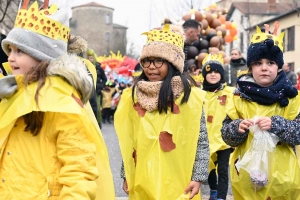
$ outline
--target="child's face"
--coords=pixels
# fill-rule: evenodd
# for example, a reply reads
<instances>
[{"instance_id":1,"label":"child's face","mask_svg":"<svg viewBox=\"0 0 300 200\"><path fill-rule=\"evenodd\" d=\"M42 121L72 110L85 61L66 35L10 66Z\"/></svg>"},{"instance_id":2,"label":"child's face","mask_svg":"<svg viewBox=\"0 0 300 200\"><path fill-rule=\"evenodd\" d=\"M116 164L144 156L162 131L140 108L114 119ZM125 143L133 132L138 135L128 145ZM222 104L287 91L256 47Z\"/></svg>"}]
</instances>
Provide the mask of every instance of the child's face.
<instances>
[{"instance_id":1,"label":"child's face","mask_svg":"<svg viewBox=\"0 0 300 200\"><path fill-rule=\"evenodd\" d=\"M221 74L217 72L213 71L212 72L207 74L206 77L206 81L211 84L215 84L219 82L221 79Z\"/></svg>"},{"instance_id":2,"label":"child's face","mask_svg":"<svg viewBox=\"0 0 300 200\"><path fill-rule=\"evenodd\" d=\"M25 74L26 73L33 67L38 65L41 62L39 61L25 53L16 47L12 45L9 46L10 51L9 55L8 60L13 72L13 75Z\"/></svg>"},{"instance_id":3,"label":"child's face","mask_svg":"<svg viewBox=\"0 0 300 200\"><path fill-rule=\"evenodd\" d=\"M167 61L161 58L154 57L151 57L143 59L141 63L142 63L144 70L144 72L147 77L151 82L154 81L160 81L164 80L168 73L168 66Z\"/></svg>"},{"instance_id":4,"label":"child's face","mask_svg":"<svg viewBox=\"0 0 300 200\"><path fill-rule=\"evenodd\" d=\"M235 60L241 58L240 52L237 50L232 50L231 53L231 59Z\"/></svg>"},{"instance_id":5,"label":"child's face","mask_svg":"<svg viewBox=\"0 0 300 200\"><path fill-rule=\"evenodd\" d=\"M94 61L94 57L92 56L88 56L88 60L93 63Z\"/></svg>"},{"instance_id":6,"label":"child's face","mask_svg":"<svg viewBox=\"0 0 300 200\"><path fill-rule=\"evenodd\" d=\"M253 63L252 64L251 66L253 77L256 83L263 87L267 87L272 85L273 83L273 82L277 76L278 71L278 67L277 64L273 61L266 59L262 59L258 61Z\"/></svg>"}]
</instances>

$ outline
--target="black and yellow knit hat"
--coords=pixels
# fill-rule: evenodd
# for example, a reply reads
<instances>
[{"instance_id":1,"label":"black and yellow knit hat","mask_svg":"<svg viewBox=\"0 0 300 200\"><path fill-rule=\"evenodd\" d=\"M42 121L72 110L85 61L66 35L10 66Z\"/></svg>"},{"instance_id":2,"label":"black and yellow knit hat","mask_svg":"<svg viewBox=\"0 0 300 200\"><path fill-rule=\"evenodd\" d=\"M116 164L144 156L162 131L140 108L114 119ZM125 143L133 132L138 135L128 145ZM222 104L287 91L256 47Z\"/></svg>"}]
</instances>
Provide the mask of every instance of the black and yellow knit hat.
<instances>
[{"instance_id":1,"label":"black and yellow knit hat","mask_svg":"<svg viewBox=\"0 0 300 200\"><path fill-rule=\"evenodd\" d=\"M269 33L269 25L265 24L264 32L258 27L256 27L256 32L252 37L247 52L247 66L250 67L251 63L252 63L259 60L264 58L270 60L275 61L278 66L279 69L281 69L284 63L283 54L283 42L284 32L280 33L277 37L277 33L279 26L279 22L276 21L274 24L274 29L273 33Z\"/></svg>"},{"instance_id":2,"label":"black and yellow knit hat","mask_svg":"<svg viewBox=\"0 0 300 200\"><path fill-rule=\"evenodd\" d=\"M202 74L204 79L206 79L206 76L207 74L213 72L211 71L217 72L221 74L221 79L225 78L224 77L224 70L223 66L224 64L223 55L221 54L207 54L205 58L203 59L202 64Z\"/></svg>"}]
</instances>

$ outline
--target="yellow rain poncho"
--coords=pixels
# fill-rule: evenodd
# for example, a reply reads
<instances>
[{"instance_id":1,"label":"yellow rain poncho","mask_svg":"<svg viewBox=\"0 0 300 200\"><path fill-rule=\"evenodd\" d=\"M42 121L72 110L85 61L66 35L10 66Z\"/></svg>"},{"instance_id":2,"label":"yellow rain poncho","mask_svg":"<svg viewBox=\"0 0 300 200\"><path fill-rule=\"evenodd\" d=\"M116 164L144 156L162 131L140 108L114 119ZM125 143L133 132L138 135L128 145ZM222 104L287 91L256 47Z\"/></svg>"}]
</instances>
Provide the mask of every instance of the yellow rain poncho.
<instances>
[{"instance_id":1,"label":"yellow rain poncho","mask_svg":"<svg viewBox=\"0 0 300 200\"><path fill-rule=\"evenodd\" d=\"M79 106L76 100L79 96L76 90L61 77L50 77L40 91L38 108L34 99L34 95L37 88L37 83L32 83L25 88L23 82L23 76L16 76L16 80L18 85L18 90L14 95L8 98L4 99L0 102L0 150L1 166L7 166L10 164L2 162L9 162L9 158L2 159L9 154L2 154L6 148L6 145L15 145L22 149L23 148L30 153L21 159L28 160L35 150L33 147L24 145L30 143L35 144L36 139L32 139L33 136L29 133L24 139L28 140L27 143L10 140L11 132L14 132L18 129L13 129L15 124L19 121L20 117L33 111L41 111L46 113L46 117L52 116L61 123L65 121L65 125L61 124L62 132L64 132L72 129L68 123L68 120L81 122L81 129L83 133L89 133L83 136L95 145L96 156L95 158L99 176L96 180L97 186L96 194L88 194L96 197L97 200L108 199L115 199L114 187L113 180L109 164L108 154L105 143L100 130L98 126L89 104L84 107ZM66 172L63 177L60 173L53 175L53 181L50 175L46 176L49 172L49 169L56 170L55 166L62 166L57 162L51 163L48 156L43 157L42 155L47 155L56 151L52 151L54 147L48 148L46 154L43 147L51 146L51 142L43 139L37 144L42 147L35 154L41 158L41 161L36 160L31 164L38 163L35 168L41 169L40 173L47 177L48 184L42 184L49 187L48 195L51 195L49 199L55 199L59 195L63 198L71 194L74 199L81 199L86 196L85 191L93 191L93 188L89 188L91 183L79 186L81 181L89 178L81 176L80 172L76 172L75 167L72 173L77 173L77 176L73 176L73 183L78 178L77 187L69 185L60 191L59 187L53 189L53 184L59 180L60 184L65 181L70 181L72 177L68 177ZM23 198L40 194L46 188L42 187L34 190L30 190L30 194L23 194ZM43 128L37 137L41 137L50 133L55 133L55 130ZM45 119L43 127L48 127L52 122ZM40 181L42 177L34 176L34 180L26 180L36 182ZM15 178L16 174L11 174L11 177L7 177L7 184L11 183L8 180ZM71 161L69 156L62 157L64 162ZM11 195L5 188L1 195ZM58 169L61 173L69 167ZM22 190L13 194L15 195L22 194ZM57 149L57 154L63 151L63 149ZM56 158L56 155L51 155L52 159ZM65 116L59 119L56 116ZM80 166L84 169L88 166ZM78 155L74 151L74 156ZM19 174L25 174L20 171ZM5 173L4 169L1 173ZM0 190L4 188L0 186ZM47 195L47 190L44 194Z\"/></svg>"},{"instance_id":2,"label":"yellow rain poncho","mask_svg":"<svg viewBox=\"0 0 300 200\"><path fill-rule=\"evenodd\" d=\"M95 88L96 89L97 76L97 72L95 66L87 59L86 59L79 57L80 59L84 61L85 64L89 71L92 75Z\"/></svg>"},{"instance_id":3,"label":"yellow rain poncho","mask_svg":"<svg viewBox=\"0 0 300 200\"><path fill-rule=\"evenodd\" d=\"M277 144L274 159L269 168L269 175L268 184L262 189L256 192L251 184L249 173L242 169L238 173L235 167L235 163L239 160L243 158L243 156L249 148L254 134L250 132L247 139L243 143L236 147L230 162L230 172L233 194L235 199L242 200L258 200L262 199L281 200L300 200L300 168L295 154L292 148L285 143L281 143ZM270 117L276 115L282 116L289 120L295 119L300 110L300 99L299 95L297 97L290 99L287 107L280 107L279 103L268 106L260 105L255 102L249 102L237 96L234 96L234 101L227 106L228 111L228 115L232 120L239 119L251 119L255 116L266 116Z\"/></svg>"},{"instance_id":4,"label":"yellow rain poncho","mask_svg":"<svg viewBox=\"0 0 300 200\"><path fill-rule=\"evenodd\" d=\"M180 105L183 94L174 102L178 106L172 114L169 109L167 114L163 113L161 114L157 111L149 112L140 107L138 103L134 105L132 99L131 90L124 90L115 115L115 126L118 137L124 163L125 173L129 191L129 200L188 200L189 194L183 195L184 191L191 181L193 166L195 160L197 144L200 128L200 122L205 92L193 87L188 102L184 104ZM169 144L172 148L168 151L163 149L164 142L163 132L170 133ZM200 200L200 193L192 199Z\"/></svg>"},{"instance_id":5,"label":"yellow rain poncho","mask_svg":"<svg viewBox=\"0 0 300 200\"><path fill-rule=\"evenodd\" d=\"M223 140L220 131L222 127L222 123L226 116L226 104L232 100L234 88L233 87L225 86L225 88L216 92L207 92L206 95L207 105L205 108L205 112L207 116L207 124L206 122L207 127L209 143L210 151L211 162L216 162L217 156L216 152L222 150L224 150L230 148ZM210 170L214 169L214 165L210 162Z\"/></svg>"}]
</instances>

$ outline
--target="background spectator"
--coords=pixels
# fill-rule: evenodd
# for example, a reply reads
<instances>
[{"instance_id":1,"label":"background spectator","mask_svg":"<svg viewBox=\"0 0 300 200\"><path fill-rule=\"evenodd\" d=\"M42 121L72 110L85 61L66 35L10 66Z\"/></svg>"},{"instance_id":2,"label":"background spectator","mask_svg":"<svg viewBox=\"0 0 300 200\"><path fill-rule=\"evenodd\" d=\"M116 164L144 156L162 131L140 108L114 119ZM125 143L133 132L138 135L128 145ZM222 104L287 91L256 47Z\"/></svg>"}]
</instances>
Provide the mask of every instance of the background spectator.
<instances>
[{"instance_id":1,"label":"background spectator","mask_svg":"<svg viewBox=\"0 0 300 200\"><path fill-rule=\"evenodd\" d=\"M248 72L248 68L246 64L246 60L242 57L240 50L233 48L230 52L231 59L229 64L224 66L225 73L224 76L225 80L227 83L227 85L235 87L236 85L236 83L237 77Z\"/></svg>"},{"instance_id":2,"label":"background spectator","mask_svg":"<svg viewBox=\"0 0 300 200\"><path fill-rule=\"evenodd\" d=\"M101 114L102 96L102 92L101 92L104 88L107 81L107 78L103 69L101 66L101 64L96 61L96 55L93 49L88 49L87 53L87 57L90 62L94 64L97 72L96 90L97 95L98 111L98 115L97 119L100 127L101 127Z\"/></svg>"},{"instance_id":3,"label":"background spectator","mask_svg":"<svg viewBox=\"0 0 300 200\"><path fill-rule=\"evenodd\" d=\"M186 20L182 26L183 26L184 34L185 35L184 48L185 59L184 64L184 71L187 71L187 65L186 60L187 62L188 47L195 41L199 39L201 31L201 25L197 20L189 19L190 20Z\"/></svg>"},{"instance_id":4,"label":"background spectator","mask_svg":"<svg viewBox=\"0 0 300 200\"><path fill-rule=\"evenodd\" d=\"M298 69L297 72L297 78L298 76L297 81L297 85L296 87L299 91L300 89L300 69Z\"/></svg>"},{"instance_id":5,"label":"background spectator","mask_svg":"<svg viewBox=\"0 0 300 200\"><path fill-rule=\"evenodd\" d=\"M290 65L288 63L284 63L283 68L284 72L285 71L287 79L289 79L292 83L292 85L296 87L297 83L297 76L292 70L291 72Z\"/></svg>"}]
</instances>

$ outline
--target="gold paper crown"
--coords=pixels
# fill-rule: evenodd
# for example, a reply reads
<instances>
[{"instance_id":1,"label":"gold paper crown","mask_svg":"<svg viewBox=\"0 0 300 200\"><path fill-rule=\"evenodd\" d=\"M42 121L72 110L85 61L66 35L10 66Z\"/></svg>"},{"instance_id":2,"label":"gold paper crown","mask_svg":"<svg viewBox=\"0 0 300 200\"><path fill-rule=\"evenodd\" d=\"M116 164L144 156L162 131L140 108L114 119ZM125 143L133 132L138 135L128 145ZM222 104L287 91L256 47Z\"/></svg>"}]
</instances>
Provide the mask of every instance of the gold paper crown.
<instances>
[{"instance_id":1,"label":"gold paper crown","mask_svg":"<svg viewBox=\"0 0 300 200\"><path fill-rule=\"evenodd\" d=\"M165 24L163 28L160 30L154 29L149 32L145 32L141 34L143 35L147 35L147 43L154 42L165 42L174 45L178 46L179 48L183 48L184 43L183 38L182 36L176 33L170 29L170 25L169 24Z\"/></svg>"},{"instance_id":2,"label":"gold paper crown","mask_svg":"<svg viewBox=\"0 0 300 200\"><path fill-rule=\"evenodd\" d=\"M267 39L271 39L274 41L274 45L278 46L282 52L283 50L283 42L284 32L281 32L279 36L277 36L277 32L279 27L279 22L276 21L274 24L274 29L273 34L270 34L269 31L269 26L268 24L264 24L265 28L265 33L261 31L261 30L257 25L256 28L256 33L253 35L252 36L250 43L251 44L259 43L263 42Z\"/></svg>"},{"instance_id":3,"label":"gold paper crown","mask_svg":"<svg viewBox=\"0 0 300 200\"><path fill-rule=\"evenodd\" d=\"M133 71L132 74L133 77L137 77L141 75L142 73L142 71Z\"/></svg>"},{"instance_id":4,"label":"gold paper crown","mask_svg":"<svg viewBox=\"0 0 300 200\"><path fill-rule=\"evenodd\" d=\"M202 62L202 66L204 66L206 63L211 62L211 63L215 62L215 63L217 62L222 64L223 65L224 65L224 61L223 56L222 54L207 54L203 60Z\"/></svg>"},{"instance_id":5,"label":"gold paper crown","mask_svg":"<svg viewBox=\"0 0 300 200\"><path fill-rule=\"evenodd\" d=\"M26 8L28 4L28 3L24 7L25 1L21 9L18 11L16 19L14 26L16 28L21 28L32 31L50 38L57 40L59 39L64 41L67 42L69 38L70 31L69 27L68 27L57 21L49 18L48 16L53 14L54 13L58 10L57 6L54 4L48 9L39 10L37 1L35 1L30 7L27 11Z\"/></svg>"},{"instance_id":6,"label":"gold paper crown","mask_svg":"<svg viewBox=\"0 0 300 200\"><path fill-rule=\"evenodd\" d=\"M192 78L197 82L203 82L204 80L203 75L201 74L197 75L193 75Z\"/></svg>"}]
</instances>

